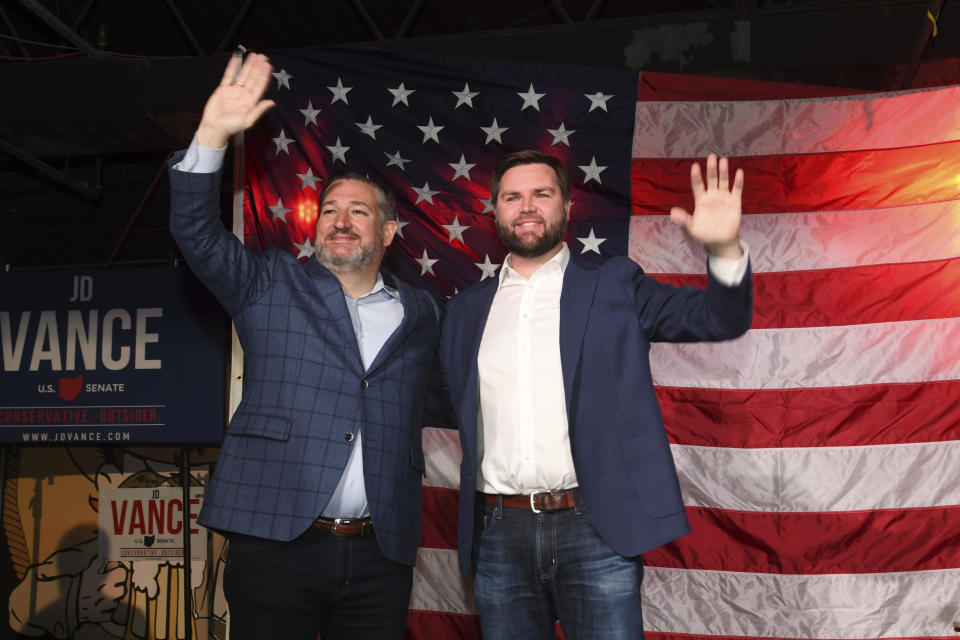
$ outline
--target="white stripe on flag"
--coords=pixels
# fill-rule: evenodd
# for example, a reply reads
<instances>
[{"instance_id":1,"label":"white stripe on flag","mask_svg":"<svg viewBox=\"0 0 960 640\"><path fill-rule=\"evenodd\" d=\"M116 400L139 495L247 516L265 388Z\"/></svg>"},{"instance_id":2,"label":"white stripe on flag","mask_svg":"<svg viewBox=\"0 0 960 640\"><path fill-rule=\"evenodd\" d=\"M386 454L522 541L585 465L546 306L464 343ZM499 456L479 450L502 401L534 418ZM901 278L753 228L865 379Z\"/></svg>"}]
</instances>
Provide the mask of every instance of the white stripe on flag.
<instances>
[{"instance_id":1,"label":"white stripe on flag","mask_svg":"<svg viewBox=\"0 0 960 640\"><path fill-rule=\"evenodd\" d=\"M740 236L750 247L753 273L843 268L868 265L928 261L960 257L960 201L950 201L888 209L786 214L755 214L743 216ZM632 217L629 239L629 256L649 273L684 274L703 274L706 268L706 252L702 245L692 240L666 216L645 216Z\"/></svg>"},{"instance_id":2,"label":"white stripe on flag","mask_svg":"<svg viewBox=\"0 0 960 640\"><path fill-rule=\"evenodd\" d=\"M734 510L769 512L798 512L914 508L955 505L960 504L960 479L954 471L960 454L960 440L943 442L872 446L753 449L671 445L686 505ZM425 486L458 489L459 443L456 430L425 429L423 446L428 452ZM454 446L456 455L433 455L434 451L450 450Z\"/></svg>"},{"instance_id":3,"label":"white stripe on flag","mask_svg":"<svg viewBox=\"0 0 960 640\"><path fill-rule=\"evenodd\" d=\"M462 456L459 438L459 431L453 429L425 428L422 432L422 445L425 453L426 471L423 482L424 486L455 489L459 489L459 472Z\"/></svg>"},{"instance_id":4,"label":"white stripe on flag","mask_svg":"<svg viewBox=\"0 0 960 640\"><path fill-rule=\"evenodd\" d=\"M955 140L960 132L960 86L937 89L812 99L749 101L659 102L637 102L633 158L700 158L711 152L726 156L762 156L869 150L926 145Z\"/></svg>"},{"instance_id":5,"label":"white stripe on flag","mask_svg":"<svg viewBox=\"0 0 960 640\"><path fill-rule=\"evenodd\" d=\"M465 614L475 614L476 610L471 579L463 576L458 567L456 550L428 548L419 548L414 573L410 609Z\"/></svg>"},{"instance_id":6,"label":"white stripe on flag","mask_svg":"<svg viewBox=\"0 0 960 640\"><path fill-rule=\"evenodd\" d=\"M825 447L762 449L740 449L671 444L685 505L752 512L814 512L917 508L960 505L960 476L957 472L957 461L960 457L960 440L930 443L886 445L857 447Z\"/></svg>"},{"instance_id":7,"label":"white stripe on flag","mask_svg":"<svg viewBox=\"0 0 960 640\"><path fill-rule=\"evenodd\" d=\"M690 570L647 567L643 583L644 599L644 626L646 630L680 634L721 635L725 637L765 637L822 639L853 638L920 638L951 635L953 621L960 608L960 570L950 570L873 574L782 575Z\"/></svg>"},{"instance_id":8,"label":"white stripe on flag","mask_svg":"<svg viewBox=\"0 0 960 640\"><path fill-rule=\"evenodd\" d=\"M925 382L960 379L960 320L953 318L862 325L752 330L736 340L716 343L675 344L657 343L651 346L650 357L654 383L661 386L738 389L783 389Z\"/></svg>"}]
</instances>

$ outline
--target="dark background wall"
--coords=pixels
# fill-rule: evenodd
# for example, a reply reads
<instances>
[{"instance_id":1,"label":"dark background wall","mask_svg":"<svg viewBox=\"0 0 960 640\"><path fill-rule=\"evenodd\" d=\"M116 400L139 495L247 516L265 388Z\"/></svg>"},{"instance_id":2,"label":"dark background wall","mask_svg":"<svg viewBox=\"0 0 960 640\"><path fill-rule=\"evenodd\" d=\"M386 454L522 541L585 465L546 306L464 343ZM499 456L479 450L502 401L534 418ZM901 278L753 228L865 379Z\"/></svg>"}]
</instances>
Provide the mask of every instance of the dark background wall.
<instances>
[{"instance_id":1,"label":"dark background wall","mask_svg":"<svg viewBox=\"0 0 960 640\"><path fill-rule=\"evenodd\" d=\"M880 91L911 84L956 80L960 43L960 3L916 1L887 2L800 0L659 1L617 0L496 0L488 2L365 0L204 0L1 0L0 9L0 263L14 269L74 265L107 265L170 261L177 255L165 229L168 201L163 168L168 152L188 144L206 96L215 84L230 51L238 44L261 51L310 46L362 45L391 49L537 60L848 87ZM937 16L937 37L933 35L928 10Z\"/></svg>"}]
</instances>

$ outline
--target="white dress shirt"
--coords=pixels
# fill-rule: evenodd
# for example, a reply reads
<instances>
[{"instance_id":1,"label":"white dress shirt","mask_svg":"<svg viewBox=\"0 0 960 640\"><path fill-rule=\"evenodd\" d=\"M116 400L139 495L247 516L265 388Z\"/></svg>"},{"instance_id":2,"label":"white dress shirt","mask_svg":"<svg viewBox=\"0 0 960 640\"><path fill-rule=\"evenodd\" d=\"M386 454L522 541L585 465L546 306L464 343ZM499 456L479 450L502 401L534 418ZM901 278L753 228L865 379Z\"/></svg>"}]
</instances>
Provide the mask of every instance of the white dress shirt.
<instances>
[{"instance_id":1,"label":"white dress shirt","mask_svg":"<svg viewBox=\"0 0 960 640\"><path fill-rule=\"evenodd\" d=\"M536 490L552 490L576 487L577 483L568 436L568 423L562 376L559 345L560 298L564 272L570 258L569 249L565 246L527 280L510 266L512 256L507 257L499 275L499 286L493 300L480 345L478 361L480 396L480 427L478 489L486 493L521 494Z\"/></svg>"},{"instance_id":2,"label":"white dress shirt","mask_svg":"<svg viewBox=\"0 0 960 640\"><path fill-rule=\"evenodd\" d=\"M512 256L508 255L499 274L499 285L493 300L480 345L478 359L479 387L479 445L477 488L481 492L509 495L566 489L578 486L569 440L569 428L562 374L559 339L560 301L564 273L570 259L570 252L565 243L560 252L541 267L527 280L511 267ZM744 254L740 261L709 256L708 263L711 272L723 285L734 286L744 277L748 261L748 246L741 241Z\"/></svg>"}]
</instances>

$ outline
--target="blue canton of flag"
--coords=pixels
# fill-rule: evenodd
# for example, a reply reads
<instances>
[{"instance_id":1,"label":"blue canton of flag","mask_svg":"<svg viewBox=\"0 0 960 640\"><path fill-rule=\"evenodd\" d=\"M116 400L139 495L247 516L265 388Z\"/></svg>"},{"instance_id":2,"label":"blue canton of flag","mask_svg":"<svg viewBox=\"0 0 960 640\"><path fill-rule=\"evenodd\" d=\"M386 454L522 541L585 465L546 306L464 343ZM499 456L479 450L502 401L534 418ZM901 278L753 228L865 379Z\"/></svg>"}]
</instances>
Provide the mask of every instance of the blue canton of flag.
<instances>
[{"instance_id":1,"label":"blue canton of flag","mask_svg":"<svg viewBox=\"0 0 960 640\"><path fill-rule=\"evenodd\" d=\"M489 190L490 174L506 153L534 148L558 156L566 165L573 183L571 217L566 239L573 253L591 256L626 255L630 213L630 165L635 108L637 73L625 70L362 50L309 49L270 55L275 79L267 95L278 103L245 137L245 242L257 251L270 244L285 247L302 260L313 256L318 194L330 178L347 170L367 175L395 193L400 229L385 262L388 269L405 280L448 296L496 273L506 253L496 234Z\"/></svg>"}]
</instances>

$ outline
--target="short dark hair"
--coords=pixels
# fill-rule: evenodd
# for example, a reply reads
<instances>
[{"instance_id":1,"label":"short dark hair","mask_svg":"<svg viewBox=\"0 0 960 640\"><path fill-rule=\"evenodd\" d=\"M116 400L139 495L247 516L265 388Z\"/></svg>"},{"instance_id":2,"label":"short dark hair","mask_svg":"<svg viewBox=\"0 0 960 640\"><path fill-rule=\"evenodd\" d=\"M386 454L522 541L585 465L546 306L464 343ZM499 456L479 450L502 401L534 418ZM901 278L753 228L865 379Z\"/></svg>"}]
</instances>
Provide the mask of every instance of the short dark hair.
<instances>
[{"instance_id":1,"label":"short dark hair","mask_svg":"<svg viewBox=\"0 0 960 640\"><path fill-rule=\"evenodd\" d=\"M499 193L500 183L504 174L510 169L517 166L536 164L545 164L554 170L564 203L571 200L571 181L568 173L561 160L552 155L533 150L522 150L508 155L500 162L494 170L491 179L491 191L490 202L495 207Z\"/></svg>"},{"instance_id":2,"label":"short dark hair","mask_svg":"<svg viewBox=\"0 0 960 640\"><path fill-rule=\"evenodd\" d=\"M353 180L362 182L373 187L377 194L377 206L381 219L381 223L391 220L397 220L397 211L395 201L391 192L369 177L353 172L345 172L336 175L330 179L328 183L319 196L318 204L322 205L330 189L338 182L344 180Z\"/></svg>"}]
</instances>

